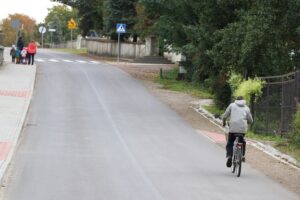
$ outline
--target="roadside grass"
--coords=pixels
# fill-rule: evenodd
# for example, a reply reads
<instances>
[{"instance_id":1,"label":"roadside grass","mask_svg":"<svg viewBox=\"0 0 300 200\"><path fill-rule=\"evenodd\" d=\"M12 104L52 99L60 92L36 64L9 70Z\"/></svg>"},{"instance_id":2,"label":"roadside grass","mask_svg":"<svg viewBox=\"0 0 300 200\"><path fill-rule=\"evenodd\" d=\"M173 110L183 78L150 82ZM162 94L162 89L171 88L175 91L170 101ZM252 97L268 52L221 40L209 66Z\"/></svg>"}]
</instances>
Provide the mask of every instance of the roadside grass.
<instances>
[{"instance_id":1,"label":"roadside grass","mask_svg":"<svg viewBox=\"0 0 300 200\"><path fill-rule=\"evenodd\" d=\"M217 107L213 104L209 105L203 105L202 107L210 113L214 115L221 115L226 111L223 109L221 109Z\"/></svg>"},{"instance_id":2,"label":"roadside grass","mask_svg":"<svg viewBox=\"0 0 300 200\"><path fill-rule=\"evenodd\" d=\"M284 153L288 154L295 158L299 163L300 161L300 146L294 143L295 142L287 141L282 141L284 142L280 142L275 145L275 149L276 148L280 151Z\"/></svg>"},{"instance_id":3,"label":"roadside grass","mask_svg":"<svg viewBox=\"0 0 300 200\"><path fill-rule=\"evenodd\" d=\"M179 92L183 92L195 97L209 99L213 98L213 95L210 93L200 84L193 83L182 80L180 81L176 80L177 75L178 73L178 69L176 68L174 69L168 70L163 72L162 75L162 79L159 75L158 77L154 78L154 82L161 84L163 89L166 89Z\"/></svg>"},{"instance_id":4,"label":"roadside grass","mask_svg":"<svg viewBox=\"0 0 300 200\"><path fill-rule=\"evenodd\" d=\"M54 50L63 52L67 53L78 54L85 54L87 53L87 49L85 48L78 49L74 48L75 49L67 48L55 48L57 49L52 49Z\"/></svg>"},{"instance_id":5,"label":"roadside grass","mask_svg":"<svg viewBox=\"0 0 300 200\"><path fill-rule=\"evenodd\" d=\"M266 142L270 145L277 149L281 152L289 155L293 157L299 162L300 162L300 145L297 141L292 138L294 137L290 135L288 136L283 136L268 134L261 134L255 133L251 131L248 131L247 136L248 138L263 142Z\"/></svg>"}]
</instances>

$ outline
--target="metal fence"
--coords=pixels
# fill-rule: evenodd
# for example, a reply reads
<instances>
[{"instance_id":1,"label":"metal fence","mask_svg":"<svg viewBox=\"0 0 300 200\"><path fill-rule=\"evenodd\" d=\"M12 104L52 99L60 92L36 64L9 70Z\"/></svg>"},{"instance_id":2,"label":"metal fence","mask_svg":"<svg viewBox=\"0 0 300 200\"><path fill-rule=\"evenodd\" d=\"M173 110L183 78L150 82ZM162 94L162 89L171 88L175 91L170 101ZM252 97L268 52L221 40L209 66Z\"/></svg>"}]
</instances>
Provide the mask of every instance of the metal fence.
<instances>
[{"instance_id":1,"label":"metal fence","mask_svg":"<svg viewBox=\"0 0 300 200\"><path fill-rule=\"evenodd\" d=\"M279 135L287 134L291 130L294 117L297 110L297 105L300 99L299 97L300 91L300 71L295 72L279 76L266 77L262 78L266 83L263 89L261 97L257 99L256 103L254 103L254 115L255 121L252 128L255 132L260 133L264 133L281 134Z\"/></svg>"}]
</instances>

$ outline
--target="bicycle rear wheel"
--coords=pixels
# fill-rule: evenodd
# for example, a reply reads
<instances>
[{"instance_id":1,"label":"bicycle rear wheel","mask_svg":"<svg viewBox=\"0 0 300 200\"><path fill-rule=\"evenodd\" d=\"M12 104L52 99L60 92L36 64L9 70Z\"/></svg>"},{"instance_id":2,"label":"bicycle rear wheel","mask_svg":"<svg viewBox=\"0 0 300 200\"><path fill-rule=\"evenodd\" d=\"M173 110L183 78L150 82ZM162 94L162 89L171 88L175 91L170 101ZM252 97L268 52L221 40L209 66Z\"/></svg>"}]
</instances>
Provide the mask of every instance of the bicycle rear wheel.
<instances>
[{"instance_id":1,"label":"bicycle rear wheel","mask_svg":"<svg viewBox=\"0 0 300 200\"><path fill-rule=\"evenodd\" d=\"M235 166L235 172L238 178L239 176L240 178L242 166L242 153L243 152L239 151L237 157L237 158L235 162L236 163Z\"/></svg>"},{"instance_id":2,"label":"bicycle rear wheel","mask_svg":"<svg viewBox=\"0 0 300 200\"><path fill-rule=\"evenodd\" d=\"M231 169L232 173L235 173L236 169L236 155L233 155L232 160L232 164Z\"/></svg>"}]
</instances>

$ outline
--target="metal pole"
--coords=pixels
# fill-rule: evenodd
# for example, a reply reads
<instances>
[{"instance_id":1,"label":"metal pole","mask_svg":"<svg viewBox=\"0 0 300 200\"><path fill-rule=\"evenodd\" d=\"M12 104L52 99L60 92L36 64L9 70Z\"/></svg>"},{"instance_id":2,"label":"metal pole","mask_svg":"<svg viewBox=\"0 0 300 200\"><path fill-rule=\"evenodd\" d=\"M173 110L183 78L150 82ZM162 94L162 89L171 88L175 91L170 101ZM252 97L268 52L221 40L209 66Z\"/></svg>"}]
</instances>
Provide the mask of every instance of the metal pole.
<instances>
[{"instance_id":1,"label":"metal pole","mask_svg":"<svg viewBox=\"0 0 300 200\"><path fill-rule=\"evenodd\" d=\"M73 29L71 29L71 47L73 50Z\"/></svg>"},{"instance_id":2,"label":"metal pole","mask_svg":"<svg viewBox=\"0 0 300 200\"><path fill-rule=\"evenodd\" d=\"M42 33L42 49L43 47L43 37L44 33Z\"/></svg>"},{"instance_id":3,"label":"metal pole","mask_svg":"<svg viewBox=\"0 0 300 200\"><path fill-rule=\"evenodd\" d=\"M18 34L19 30L17 28L16 31L16 46L17 44L18 38Z\"/></svg>"},{"instance_id":4,"label":"metal pole","mask_svg":"<svg viewBox=\"0 0 300 200\"><path fill-rule=\"evenodd\" d=\"M51 39L51 49L53 47L52 34L52 32L50 33L51 35L50 34Z\"/></svg>"},{"instance_id":5,"label":"metal pole","mask_svg":"<svg viewBox=\"0 0 300 200\"><path fill-rule=\"evenodd\" d=\"M120 53L120 33L118 33L118 60L117 60L119 63Z\"/></svg>"}]
</instances>

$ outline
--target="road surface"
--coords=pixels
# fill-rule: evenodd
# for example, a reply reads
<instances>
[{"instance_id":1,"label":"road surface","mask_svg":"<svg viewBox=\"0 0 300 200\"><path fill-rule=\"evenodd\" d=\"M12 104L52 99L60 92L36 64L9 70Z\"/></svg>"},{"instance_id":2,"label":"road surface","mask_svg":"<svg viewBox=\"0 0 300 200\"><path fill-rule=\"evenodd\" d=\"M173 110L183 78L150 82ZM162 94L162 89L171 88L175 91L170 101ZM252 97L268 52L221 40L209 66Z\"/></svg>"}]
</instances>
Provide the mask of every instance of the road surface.
<instances>
[{"instance_id":1,"label":"road surface","mask_svg":"<svg viewBox=\"0 0 300 200\"><path fill-rule=\"evenodd\" d=\"M188 125L173 111L154 97L137 81L124 72L110 65L79 56L47 50L39 50L36 60L38 66L36 86L26 125L22 134L22 138L11 167L10 174L3 192L5 200L175 200L226 199L277 200L300 199L293 193L285 190L282 186L245 164L240 178L236 178L225 165L225 150L211 142Z\"/></svg>"}]
</instances>

